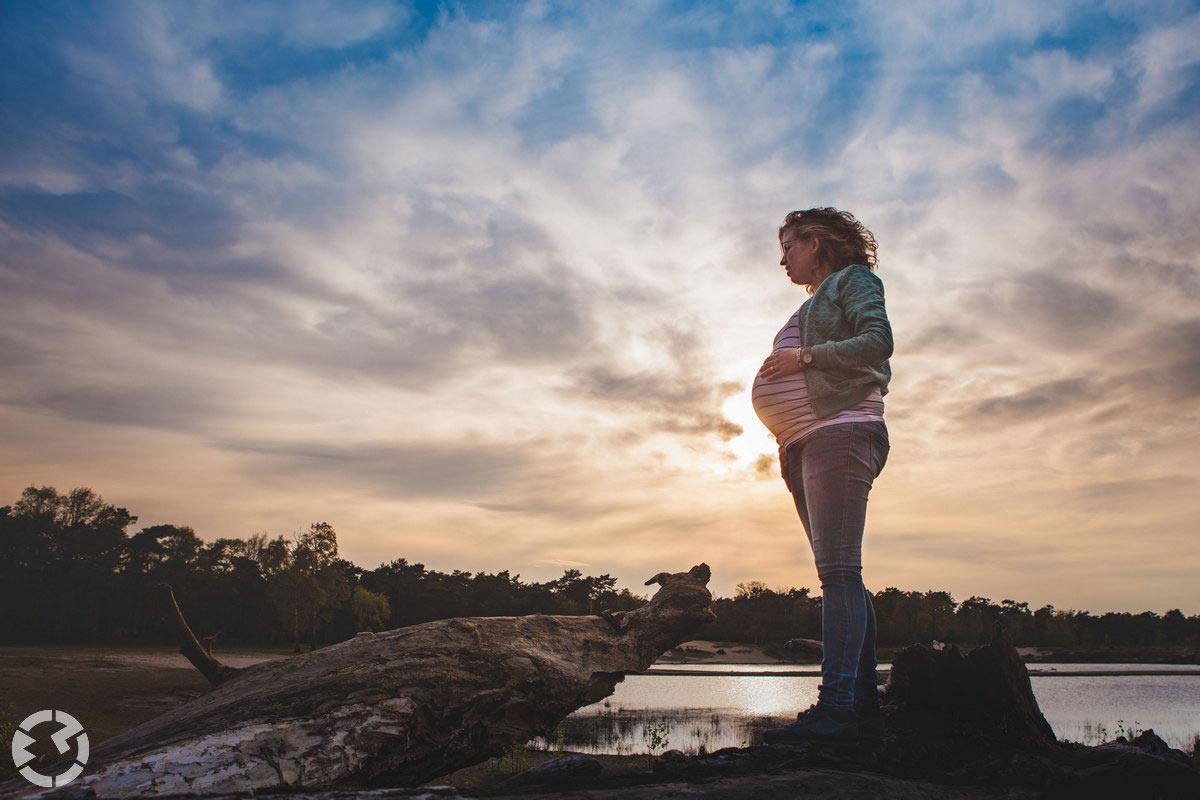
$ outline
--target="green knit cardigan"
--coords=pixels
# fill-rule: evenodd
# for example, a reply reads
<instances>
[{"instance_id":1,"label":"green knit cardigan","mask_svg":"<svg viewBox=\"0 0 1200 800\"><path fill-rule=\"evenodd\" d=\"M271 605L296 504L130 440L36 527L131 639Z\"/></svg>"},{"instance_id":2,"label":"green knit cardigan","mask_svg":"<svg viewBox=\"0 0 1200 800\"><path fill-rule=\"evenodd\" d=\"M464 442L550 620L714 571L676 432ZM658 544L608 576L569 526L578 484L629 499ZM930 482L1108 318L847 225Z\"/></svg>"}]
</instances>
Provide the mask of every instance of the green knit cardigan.
<instances>
[{"instance_id":1,"label":"green knit cardigan","mask_svg":"<svg viewBox=\"0 0 1200 800\"><path fill-rule=\"evenodd\" d=\"M893 352L892 330L885 309L883 282L865 265L850 265L834 273L824 280L801 308L799 316L801 341L804 346L811 346L814 358L813 364L806 372L809 397L816 417L826 417L852 407L864 399L876 387L886 396L891 376L889 358Z\"/></svg>"}]
</instances>

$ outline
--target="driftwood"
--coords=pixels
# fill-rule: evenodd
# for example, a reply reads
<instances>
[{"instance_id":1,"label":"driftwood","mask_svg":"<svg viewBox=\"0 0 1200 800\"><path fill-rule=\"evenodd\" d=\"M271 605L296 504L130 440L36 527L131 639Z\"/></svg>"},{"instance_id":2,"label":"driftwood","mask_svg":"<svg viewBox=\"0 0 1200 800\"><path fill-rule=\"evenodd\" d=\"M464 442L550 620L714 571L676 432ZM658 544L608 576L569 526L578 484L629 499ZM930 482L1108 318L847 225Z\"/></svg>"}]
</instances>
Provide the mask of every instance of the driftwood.
<instances>
[{"instance_id":1,"label":"driftwood","mask_svg":"<svg viewBox=\"0 0 1200 800\"><path fill-rule=\"evenodd\" d=\"M197 642L172 599L169 607L179 631L182 651L216 688L205 695L106 742L95 750L84 776L60 792L101 798L234 793L290 787L412 786L503 752L504 748L550 732L567 714L610 695L627 672L644 670L664 652L686 640L711 620L708 565L701 564L682 574L661 573L646 583L662 585L648 604L633 611L593 616L546 616L458 618L372 634L309 653L236 670L221 664ZM54 796L53 789L29 796Z\"/></svg>"},{"instance_id":2,"label":"driftwood","mask_svg":"<svg viewBox=\"0 0 1200 800\"><path fill-rule=\"evenodd\" d=\"M784 654L789 660L820 661L823 656L823 641L804 638L795 638L787 641L783 646Z\"/></svg>"},{"instance_id":3,"label":"driftwood","mask_svg":"<svg viewBox=\"0 0 1200 800\"><path fill-rule=\"evenodd\" d=\"M161 585L165 615L175 630L180 647L180 651L206 679L214 687L233 676L240 671L222 664L212 656L211 647L216 635L205 637L205 645L201 644L188 625L169 586Z\"/></svg>"}]
</instances>

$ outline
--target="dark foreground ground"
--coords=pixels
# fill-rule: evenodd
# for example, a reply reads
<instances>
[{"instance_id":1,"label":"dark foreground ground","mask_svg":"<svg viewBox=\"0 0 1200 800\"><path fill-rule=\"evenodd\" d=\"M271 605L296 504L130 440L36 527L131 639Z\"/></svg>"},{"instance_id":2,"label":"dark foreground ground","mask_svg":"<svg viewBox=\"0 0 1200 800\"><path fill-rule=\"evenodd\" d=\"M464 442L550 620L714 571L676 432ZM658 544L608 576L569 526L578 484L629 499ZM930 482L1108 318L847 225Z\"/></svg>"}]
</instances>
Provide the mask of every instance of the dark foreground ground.
<instances>
[{"instance_id":1,"label":"dark foreground ground","mask_svg":"<svg viewBox=\"0 0 1200 800\"><path fill-rule=\"evenodd\" d=\"M839 769L836 760L825 763L811 755L793 757L765 748L749 748L730 757L740 763L713 770L709 764L657 762L657 770L645 755L592 757L587 767L593 773L569 775L560 781L522 777L523 772L564 755L516 748L509 753L433 781L451 788L427 791L424 796L448 798L547 796L566 798L773 798L923 798L953 800L1005 798L1013 800L1052 796L1032 788L960 786ZM79 718L94 745L204 693L208 684L183 658L167 648L0 647L0 743L6 751L15 723L37 709L58 708ZM222 651L222 660L237 666L292 655L286 650ZM412 791L390 790L377 793L345 793L325 797L417 797ZM0 757L0 780L14 777L11 759Z\"/></svg>"}]
</instances>

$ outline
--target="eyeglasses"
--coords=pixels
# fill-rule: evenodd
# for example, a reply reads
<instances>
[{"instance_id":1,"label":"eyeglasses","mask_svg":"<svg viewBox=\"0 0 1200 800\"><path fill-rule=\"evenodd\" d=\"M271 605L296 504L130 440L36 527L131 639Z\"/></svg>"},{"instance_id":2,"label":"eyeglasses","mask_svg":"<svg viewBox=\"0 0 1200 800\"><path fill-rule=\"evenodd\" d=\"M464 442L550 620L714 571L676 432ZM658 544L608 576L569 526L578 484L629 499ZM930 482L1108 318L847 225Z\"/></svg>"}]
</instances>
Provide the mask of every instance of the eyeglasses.
<instances>
[{"instance_id":1,"label":"eyeglasses","mask_svg":"<svg viewBox=\"0 0 1200 800\"><path fill-rule=\"evenodd\" d=\"M788 251L788 245L801 240L797 239L792 239L780 243L781 249L784 255L786 255Z\"/></svg>"}]
</instances>

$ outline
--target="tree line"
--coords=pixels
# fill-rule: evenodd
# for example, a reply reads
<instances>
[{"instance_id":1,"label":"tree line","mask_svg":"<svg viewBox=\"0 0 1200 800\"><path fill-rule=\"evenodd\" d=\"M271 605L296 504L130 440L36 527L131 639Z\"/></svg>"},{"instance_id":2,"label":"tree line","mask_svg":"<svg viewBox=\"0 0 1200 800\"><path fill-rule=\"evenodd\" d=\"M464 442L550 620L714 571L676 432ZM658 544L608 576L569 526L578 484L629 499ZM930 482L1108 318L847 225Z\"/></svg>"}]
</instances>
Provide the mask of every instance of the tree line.
<instances>
[{"instance_id":1,"label":"tree line","mask_svg":"<svg viewBox=\"0 0 1200 800\"><path fill-rule=\"evenodd\" d=\"M555 581L527 583L508 572L439 572L401 558L368 571L339 556L335 528L321 521L295 536L201 539L190 526L154 525L129 534L138 517L107 503L90 488L76 488L64 494L51 487L29 486L15 503L0 510L0 642L168 641L172 631L161 621L161 583L172 586L187 619L198 635L215 635L221 643L264 644L325 644L345 640L360 631L389 629L447 617L546 614L582 614L638 608L646 599L615 588L616 578L606 574L595 578L570 569Z\"/></svg>"},{"instance_id":2,"label":"tree line","mask_svg":"<svg viewBox=\"0 0 1200 800\"><path fill-rule=\"evenodd\" d=\"M291 537L259 535L204 541L188 526L154 525L130 533L138 517L107 503L88 487L61 493L54 488L29 486L14 504L0 509L0 642L169 641L171 633L160 617L160 584L171 584L196 633L216 636L221 644L325 644L345 640L360 631L390 629L448 617L544 614L584 614L637 608L647 599L615 588L616 578L606 574L594 578L571 568L551 582L524 582L509 572L442 572L399 558L368 571L339 556L335 528L322 521ZM873 594L882 646L934 640L972 645L988 640L998 622L1004 624L1016 644L1034 646L1200 646L1200 615L1185 617L1181 611L1102 614L1043 607L1032 611L1027 603L972 597L958 604L946 591L915 592L889 588ZM821 638L821 598L807 588L775 590L754 582L739 584L735 597L714 599L715 621L697 637L778 647L791 638Z\"/></svg>"},{"instance_id":3,"label":"tree line","mask_svg":"<svg viewBox=\"0 0 1200 800\"><path fill-rule=\"evenodd\" d=\"M934 641L974 646L990 641L998 624L1004 627L1016 646L1059 648L1133 647L1144 648L1162 647L1200 649L1200 615L1186 616L1177 608L1160 615L1148 610L1140 613L1115 612L1093 615L1087 611L1057 609L1049 604L1033 610L1028 603L1005 599L998 603L986 597L973 596L959 603L946 591L905 591L892 587L872 593L880 646L895 646ZM748 642L765 646L779 646L794 638L821 638L821 598L812 596L808 588L773 590L758 582L739 584L734 598L716 598L712 607L717 618L703 638Z\"/></svg>"}]
</instances>

